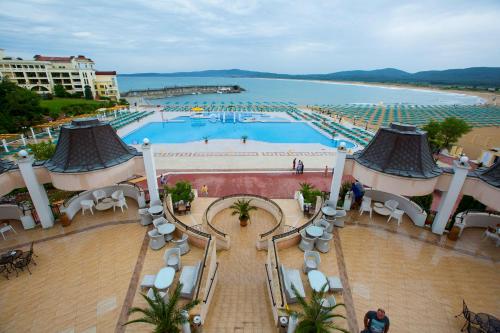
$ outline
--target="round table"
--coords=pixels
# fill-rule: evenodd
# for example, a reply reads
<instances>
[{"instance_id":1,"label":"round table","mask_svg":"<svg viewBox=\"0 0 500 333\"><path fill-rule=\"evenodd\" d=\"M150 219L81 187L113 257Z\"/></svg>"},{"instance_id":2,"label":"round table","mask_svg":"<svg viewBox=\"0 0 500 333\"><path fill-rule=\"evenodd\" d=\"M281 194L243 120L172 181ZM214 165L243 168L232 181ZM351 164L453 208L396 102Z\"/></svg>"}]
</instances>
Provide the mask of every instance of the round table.
<instances>
[{"instance_id":1,"label":"round table","mask_svg":"<svg viewBox=\"0 0 500 333\"><path fill-rule=\"evenodd\" d=\"M337 212L333 207L327 206L325 206L321 208L323 214L329 217L335 217L335 216Z\"/></svg>"},{"instance_id":2,"label":"round table","mask_svg":"<svg viewBox=\"0 0 500 333\"><path fill-rule=\"evenodd\" d=\"M323 287L326 293L327 292L329 288L327 279L325 275L321 272L317 270L312 270L308 272L308 278L310 285L312 289L318 292L320 292Z\"/></svg>"},{"instance_id":3,"label":"round table","mask_svg":"<svg viewBox=\"0 0 500 333\"><path fill-rule=\"evenodd\" d=\"M311 226L306 227L305 231L309 236L317 238L322 236L324 231L324 229L318 226L311 225Z\"/></svg>"},{"instance_id":4,"label":"round table","mask_svg":"<svg viewBox=\"0 0 500 333\"><path fill-rule=\"evenodd\" d=\"M114 206L114 202L113 199L109 198L106 198L102 200L102 201L95 205L95 208L100 211L108 210Z\"/></svg>"},{"instance_id":5,"label":"round table","mask_svg":"<svg viewBox=\"0 0 500 333\"><path fill-rule=\"evenodd\" d=\"M175 230L175 225L171 223L165 223L158 226L157 229L159 233L165 236L165 240L169 241L172 239L172 235L171 235Z\"/></svg>"},{"instance_id":6,"label":"round table","mask_svg":"<svg viewBox=\"0 0 500 333\"><path fill-rule=\"evenodd\" d=\"M163 212L163 206L159 205L155 205L157 206L153 206L148 209L149 214L157 216L162 214Z\"/></svg>"},{"instance_id":7,"label":"round table","mask_svg":"<svg viewBox=\"0 0 500 333\"><path fill-rule=\"evenodd\" d=\"M154 284L155 288L163 290L169 288L173 282L175 274L175 269L171 267L163 267L158 273L156 276Z\"/></svg>"}]
</instances>

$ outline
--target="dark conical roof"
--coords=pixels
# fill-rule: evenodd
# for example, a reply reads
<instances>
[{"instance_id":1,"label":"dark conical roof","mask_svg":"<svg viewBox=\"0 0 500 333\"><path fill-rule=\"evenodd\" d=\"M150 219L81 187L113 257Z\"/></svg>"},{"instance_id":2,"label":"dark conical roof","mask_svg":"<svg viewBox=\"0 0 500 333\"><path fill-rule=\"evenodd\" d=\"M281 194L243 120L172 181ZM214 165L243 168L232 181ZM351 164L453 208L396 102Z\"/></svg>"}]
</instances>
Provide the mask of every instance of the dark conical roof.
<instances>
[{"instance_id":1,"label":"dark conical roof","mask_svg":"<svg viewBox=\"0 0 500 333\"><path fill-rule=\"evenodd\" d=\"M477 170L476 173L479 178L491 185L495 187L500 188L500 158L496 163L491 166L492 167Z\"/></svg>"},{"instance_id":2,"label":"dark conical roof","mask_svg":"<svg viewBox=\"0 0 500 333\"><path fill-rule=\"evenodd\" d=\"M416 178L432 178L440 175L442 171L435 163L430 150L426 132L419 130L415 126L393 123L388 127L380 128L374 137L366 147L360 152L356 153L354 157L357 162L371 169L385 173L403 177Z\"/></svg>"},{"instance_id":3,"label":"dark conical roof","mask_svg":"<svg viewBox=\"0 0 500 333\"><path fill-rule=\"evenodd\" d=\"M70 124L62 126L59 137L55 153L51 159L45 164L48 170L55 172L70 173L87 172L111 167L125 162L139 154L135 148L126 145L107 122L101 122L97 119L93 118L76 119Z\"/></svg>"},{"instance_id":4,"label":"dark conical roof","mask_svg":"<svg viewBox=\"0 0 500 333\"><path fill-rule=\"evenodd\" d=\"M9 170L15 166L15 165L12 161L1 159L0 160L0 174L1 174Z\"/></svg>"}]
</instances>

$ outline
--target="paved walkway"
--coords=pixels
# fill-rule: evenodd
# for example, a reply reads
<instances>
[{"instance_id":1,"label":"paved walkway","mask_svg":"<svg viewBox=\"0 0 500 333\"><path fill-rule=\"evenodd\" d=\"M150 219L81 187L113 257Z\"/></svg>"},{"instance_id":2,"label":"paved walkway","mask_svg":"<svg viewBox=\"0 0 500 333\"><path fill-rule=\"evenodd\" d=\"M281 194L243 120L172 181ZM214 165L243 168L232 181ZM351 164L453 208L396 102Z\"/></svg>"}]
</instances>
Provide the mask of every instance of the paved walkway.
<instances>
[{"instance_id":1,"label":"paved walkway","mask_svg":"<svg viewBox=\"0 0 500 333\"><path fill-rule=\"evenodd\" d=\"M273 173L223 173L181 174L177 174L169 175L167 179L167 185L172 186L178 181L183 180L187 180L191 182L194 188L199 190L203 185L207 185L210 197L219 197L239 193L248 193L262 195L271 198L292 198L295 191L299 189L301 183L307 182L313 185L320 190L329 192L332 177L330 172L326 178L323 172L307 172L301 175L297 175L290 171L289 172ZM144 183L140 185L146 186Z\"/></svg>"}]
</instances>

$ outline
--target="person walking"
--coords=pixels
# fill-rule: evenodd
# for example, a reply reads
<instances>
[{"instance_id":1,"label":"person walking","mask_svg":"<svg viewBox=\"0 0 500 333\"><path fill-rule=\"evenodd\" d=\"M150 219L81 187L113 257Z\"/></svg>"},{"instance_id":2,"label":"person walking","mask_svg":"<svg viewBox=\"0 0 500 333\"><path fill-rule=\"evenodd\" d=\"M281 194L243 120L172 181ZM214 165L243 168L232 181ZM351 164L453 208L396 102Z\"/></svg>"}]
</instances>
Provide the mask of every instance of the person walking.
<instances>
[{"instance_id":1,"label":"person walking","mask_svg":"<svg viewBox=\"0 0 500 333\"><path fill-rule=\"evenodd\" d=\"M387 333L389 330L390 322L388 317L386 316L385 311L381 307L376 311L369 311L365 314L364 319L364 330L360 333Z\"/></svg>"},{"instance_id":2,"label":"person walking","mask_svg":"<svg viewBox=\"0 0 500 333\"><path fill-rule=\"evenodd\" d=\"M200 190L202 196L208 197L208 189L207 185L203 185Z\"/></svg>"},{"instance_id":3,"label":"person walking","mask_svg":"<svg viewBox=\"0 0 500 333\"><path fill-rule=\"evenodd\" d=\"M327 165L325 166L324 177L328 177L328 166Z\"/></svg>"},{"instance_id":4,"label":"person walking","mask_svg":"<svg viewBox=\"0 0 500 333\"><path fill-rule=\"evenodd\" d=\"M296 174L300 174L300 170L302 162L301 161L300 159L298 162L295 171L296 169Z\"/></svg>"},{"instance_id":5,"label":"person walking","mask_svg":"<svg viewBox=\"0 0 500 333\"><path fill-rule=\"evenodd\" d=\"M296 158L294 158L292 164L292 170L295 170L296 168Z\"/></svg>"}]
</instances>

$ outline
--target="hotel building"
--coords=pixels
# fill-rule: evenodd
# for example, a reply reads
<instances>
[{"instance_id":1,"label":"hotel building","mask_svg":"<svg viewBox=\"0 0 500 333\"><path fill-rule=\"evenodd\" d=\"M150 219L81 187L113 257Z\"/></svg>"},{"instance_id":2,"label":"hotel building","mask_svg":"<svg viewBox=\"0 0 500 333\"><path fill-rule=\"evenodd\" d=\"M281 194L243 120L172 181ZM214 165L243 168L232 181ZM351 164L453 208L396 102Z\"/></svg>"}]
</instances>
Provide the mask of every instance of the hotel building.
<instances>
[{"instance_id":1,"label":"hotel building","mask_svg":"<svg viewBox=\"0 0 500 333\"><path fill-rule=\"evenodd\" d=\"M33 60L27 60L17 57L9 57L4 54L4 50L0 49L0 78L6 78L24 88L34 91L41 94L54 93L54 86L58 84L62 85L69 93L80 93L83 95L87 85L91 89L93 98L105 97L118 100L120 98L115 71L100 72L95 70L95 63L90 59L82 55L66 57L52 57L39 55L35 55Z\"/></svg>"}]
</instances>

